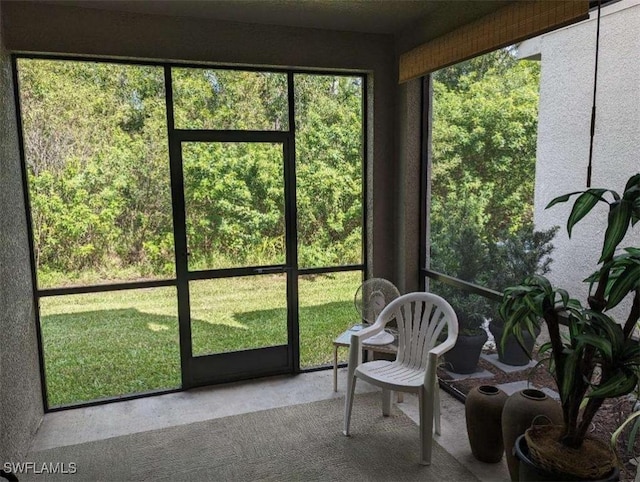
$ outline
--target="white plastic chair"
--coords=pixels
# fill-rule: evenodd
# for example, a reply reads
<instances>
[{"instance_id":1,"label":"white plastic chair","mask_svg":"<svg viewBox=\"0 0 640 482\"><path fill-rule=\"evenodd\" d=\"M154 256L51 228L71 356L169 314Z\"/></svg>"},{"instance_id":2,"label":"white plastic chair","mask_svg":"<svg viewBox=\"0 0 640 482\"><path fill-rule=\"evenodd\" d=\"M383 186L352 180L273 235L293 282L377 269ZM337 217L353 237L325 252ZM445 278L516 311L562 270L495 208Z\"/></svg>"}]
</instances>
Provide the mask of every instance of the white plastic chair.
<instances>
[{"instance_id":1,"label":"white plastic chair","mask_svg":"<svg viewBox=\"0 0 640 482\"><path fill-rule=\"evenodd\" d=\"M434 419L436 433L440 435L440 406L436 370L439 357L454 346L458 335L458 323L456 314L446 300L432 293L418 292L404 295L391 302L380 314L372 326L352 334L349 356L348 373L348 385L345 404L344 435L349 435L349 430L356 380L360 378L374 385L382 387L382 409L384 417L389 415L391 406L391 391L418 393L419 399L421 453L420 462L425 465L430 465L433 439ZM362 344L364 340L382 331L388 322L395 318L397 322L398 334L398 353L395 361L379 360L362 363ZM438 337L447 326L447 337L443 342L438 344Z\"/></svg>"}]
</instances>

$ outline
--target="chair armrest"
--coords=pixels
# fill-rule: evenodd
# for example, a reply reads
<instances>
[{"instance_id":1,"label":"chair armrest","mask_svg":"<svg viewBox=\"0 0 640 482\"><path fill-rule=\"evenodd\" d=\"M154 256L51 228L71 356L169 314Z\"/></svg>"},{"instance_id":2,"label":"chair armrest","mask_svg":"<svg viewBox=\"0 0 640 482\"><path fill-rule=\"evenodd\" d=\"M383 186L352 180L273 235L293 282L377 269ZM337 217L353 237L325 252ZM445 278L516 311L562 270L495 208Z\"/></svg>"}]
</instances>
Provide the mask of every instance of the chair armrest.
<instances>
[{"instance_id":1,"label":"chair armrest","mask_svg":"<svg viewBox=\"0 0 640 482\"><path fill-rule=\"evenodd\" d=\"M459 330L456 317L454 325L449 327L447 337L444 341L430 350L429 354L433 354L437 357L442 355L454 347L458 337L458 332Z\"/></svg>"},{"instance_id":2,"label":"chair armrest","mask_svg":"<svg viewBox=\"0 0 640 482\"><path fill-rule=\"evenodd\" d=\"M357 332L351 333L351 344L353 345L354 342L361 343L365 340L383 331L386 325L386 321L379 319L372 325Z\"/></svg>"},{"instance_id":3,"label":"chair armrest","mask_svg":"<svg viewBox=\"0 0 640 482\"><path fill-rule=\"evenodd\" d=\"M425 386L431 386L437 378L436 373L438 358L451 349L455 345L457 338L457 333L450 333L445 341L430 350L428 356L427 369L425 373Z\"/></svg>"},{"instance_id":4,"label":"chair armrest","mask_svg":"<svg viewBox=\"0 0 640 482\"><path fill-rule=\"evenodd\" d=\"M383 331L387 322L379 317L377 321L371 326L363 329L357 332L352 333L350 339L349 362L349 367L358 367L362 362L362 345L365 340Z\"/></svg>"},{"instance_id":5,"label":"chair armrest","mask_svg":"<svg viewBox=\"0 0 640 482\"><path fill-rule=\"evenodd\" d=\"M455 345L456 339L452 337L448 337L446 340L429 351L429 355L433 354L436 358L439 357L451 349Z\"/></svg>"}]
</instances>

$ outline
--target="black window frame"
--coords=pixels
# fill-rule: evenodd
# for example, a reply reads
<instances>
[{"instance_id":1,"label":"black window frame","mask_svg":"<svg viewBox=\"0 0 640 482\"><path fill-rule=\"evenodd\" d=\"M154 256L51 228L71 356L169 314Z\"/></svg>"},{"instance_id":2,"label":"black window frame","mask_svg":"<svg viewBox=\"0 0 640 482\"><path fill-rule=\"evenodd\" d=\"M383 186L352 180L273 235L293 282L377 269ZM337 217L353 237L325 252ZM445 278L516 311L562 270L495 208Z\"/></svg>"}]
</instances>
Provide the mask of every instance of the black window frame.
<instances>
[{"instance_id":1,"label":"black window frame","mask_svg":"<svg viewBox=\"0 0 640 482\"><path fill-rule=\"evenodd\" d=\"M296 163L295 144L295 109L294 78L295 74L343 77L360 77L362 89L361 109L362 115L362 192L361 196L362 210L362 262L358 264L304 268L298 268L297 249L297 213L294 194L291 218L294 224L293 239L286 238L288 257L292 255L291 251L295 249L295 263L289 275L293 277L292 289L288 291L287 298L293 298L290 302L295 308L293 315L295 321L289 323L289 336L293 338L293 374L332 369L331 364L305 368L300 367L299 347L298 280L300 276L355 271L361 271L363 280L368 278L370 269L368 256L370 239L368 232L369 216L367 198L369 190L367 173L369 169L368 137L369 129L368 100L369 92L367 78L371 73L360 70L307 69L233 65L213 63L190 63L124 59L75 55L12 53L11 57L12 75L21 167L21 175L30 255L32 292L35 309L35 318L43 409L45 413L104 404L184 391L195 386L184 383L184 358L181 354L181 369L182 385L177 388L152 390L51 407L48 402L44 352L40 318L40 298L58 296L173 286L180 290L177 269L178 246L174 246L176 258L176 272L174 278L162 278L157 280L122 282L64 287L38 288L32 214L25 152L18 68L18 59L24 59L132 65L164 68L165 100L167 107L167 137L171 136L173 131L184 131L173 129L173 111L172 86L167 84L172 68L188 68L280 73L287 74L289 128L282 131L213 131L224 137L234 138L234 133L241 132L244 140L247 133L258 140L273 135L290 135L290 157L293 163L286 168L292 170L293 188L295 192L295 167ZM174 224L173 232L176 239L175 211L172 215ZM228 274L214 273L214 277L224 277ZM183 130L192 132L197 136L197 130ZM183 339L180 343L182 349Z\"/></svg>"}]
</instances>

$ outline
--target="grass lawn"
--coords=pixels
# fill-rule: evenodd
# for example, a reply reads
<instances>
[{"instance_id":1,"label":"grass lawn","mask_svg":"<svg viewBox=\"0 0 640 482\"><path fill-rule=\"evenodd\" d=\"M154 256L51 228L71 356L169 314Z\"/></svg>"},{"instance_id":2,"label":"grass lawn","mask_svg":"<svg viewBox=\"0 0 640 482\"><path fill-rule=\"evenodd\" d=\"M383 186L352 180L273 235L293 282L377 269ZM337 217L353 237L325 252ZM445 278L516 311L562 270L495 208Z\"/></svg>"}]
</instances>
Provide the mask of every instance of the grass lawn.
<instances>
[{"instance_id":1,"label":"grass lawn","mask_svg":"<svg viewBox=\"0 0 640 482\"><path fill-rule=\"evenodd\" d=\"M156 389L180 387L180 368L176 289L172 287L146 289L41 298L41 321L49 404L53 406ZM285 279L283 275L195 281L190 288L193 350L195 355L225 352L287 343ZM361 272L347 272L328 275L299 277L299 309L301 366L308 367L332 362L332 339L358 319L352 302L353 296L361 281Z\"/></svg>"}]
</instances>

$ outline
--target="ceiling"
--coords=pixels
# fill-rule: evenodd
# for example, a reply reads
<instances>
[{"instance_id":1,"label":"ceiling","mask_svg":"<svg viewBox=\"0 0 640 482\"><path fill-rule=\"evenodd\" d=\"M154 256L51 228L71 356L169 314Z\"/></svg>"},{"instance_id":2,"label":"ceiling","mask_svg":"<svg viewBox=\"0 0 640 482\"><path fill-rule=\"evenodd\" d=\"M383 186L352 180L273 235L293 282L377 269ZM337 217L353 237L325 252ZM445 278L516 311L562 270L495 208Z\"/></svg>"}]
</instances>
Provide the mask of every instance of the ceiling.
<instances>
[{"instance_id":1,"label":"ceiling","mask_svg":"<svg viewBox=\"0 0 640 482\"><path fill-rule=\"evenodd\" d=\"M89 0L50 0L46 3L54 3L59 5L137 13L204 18L250 23L371 33L401 35L405 29L418 25L427 27L431 25L442 31L447 31L465 22L494 10L508 2L499 0L293 0Z\"/></svg>"}]
</instances>

